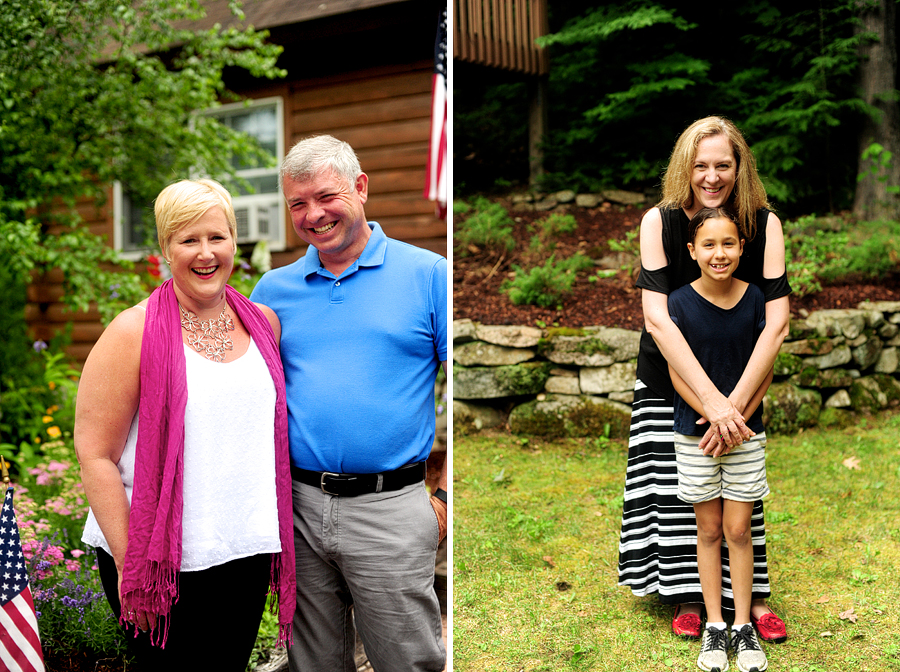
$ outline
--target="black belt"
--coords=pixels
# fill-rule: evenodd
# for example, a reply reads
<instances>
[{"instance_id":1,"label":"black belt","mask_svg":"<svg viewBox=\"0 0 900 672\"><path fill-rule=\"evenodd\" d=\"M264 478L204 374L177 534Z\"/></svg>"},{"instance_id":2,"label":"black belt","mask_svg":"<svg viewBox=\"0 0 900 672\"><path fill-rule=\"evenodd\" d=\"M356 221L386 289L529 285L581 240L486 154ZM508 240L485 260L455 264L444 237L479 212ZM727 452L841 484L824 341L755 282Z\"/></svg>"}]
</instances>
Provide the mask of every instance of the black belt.
<instances>
[{"instance_id":1,"label":"black belt","mask_svg":"<svg viewBox=\"0 0 900 672\"><path fill-rule=\"evenodd\" d=\"M291 466L291 472L293 480L319 488L326 494L340 496L355 496L364 494L398 490L406 486L423 481L425 477L425 462L419 462L404 466L394 471L372 474L349 474L311 471Z\"/></svg>"}]
</instances>

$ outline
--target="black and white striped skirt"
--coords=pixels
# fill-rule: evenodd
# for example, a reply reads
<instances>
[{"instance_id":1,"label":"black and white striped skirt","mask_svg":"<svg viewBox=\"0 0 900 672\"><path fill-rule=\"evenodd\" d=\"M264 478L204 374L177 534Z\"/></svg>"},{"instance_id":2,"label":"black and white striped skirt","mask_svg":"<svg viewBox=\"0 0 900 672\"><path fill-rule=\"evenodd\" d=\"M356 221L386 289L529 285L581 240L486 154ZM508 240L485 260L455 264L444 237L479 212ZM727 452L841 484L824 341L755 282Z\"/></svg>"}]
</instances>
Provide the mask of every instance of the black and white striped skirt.
<instances>
[{"instance_id":1,"label":"black and white striped skirt","mask_svg":"<svg viewBox=\"0 0 900 672\"><path fill-rule=\"evenodd\" d=\"M619 585L629 586L635 595L643 596L658 592L660 601L666 604L703 603L696 558L696 524L693 506L678 499L678 480L674 447L674 421L672 404L661 398L639 380L636 384L631 424L619 553ZM754 556L753 598L767 598L770 594L766 557L765 532L762 500L755 502L751 520L751 533ZM727 546L723 540L723 576L722 607L729 610L734 609L728 560Z\"/></svg>"}]
</instances>

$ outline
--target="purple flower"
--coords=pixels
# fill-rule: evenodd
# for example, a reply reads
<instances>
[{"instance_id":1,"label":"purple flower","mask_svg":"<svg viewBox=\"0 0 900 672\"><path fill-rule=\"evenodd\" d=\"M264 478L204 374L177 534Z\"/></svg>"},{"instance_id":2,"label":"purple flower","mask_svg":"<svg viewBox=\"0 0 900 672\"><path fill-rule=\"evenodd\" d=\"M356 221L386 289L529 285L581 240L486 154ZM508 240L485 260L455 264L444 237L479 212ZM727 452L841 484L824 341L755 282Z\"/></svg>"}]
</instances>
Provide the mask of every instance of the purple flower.
<instances>
[{"instance_id":1,"label":"purple flower","mask_svg":"<svg viewBox=\"0 0 900 672\"><path fill-rule=\"evenodd\" d=\"M49 347L47 343L42 340L38 340L33 343L33 347L36 352L41 352Z\"/></svg>"}]
</instances>

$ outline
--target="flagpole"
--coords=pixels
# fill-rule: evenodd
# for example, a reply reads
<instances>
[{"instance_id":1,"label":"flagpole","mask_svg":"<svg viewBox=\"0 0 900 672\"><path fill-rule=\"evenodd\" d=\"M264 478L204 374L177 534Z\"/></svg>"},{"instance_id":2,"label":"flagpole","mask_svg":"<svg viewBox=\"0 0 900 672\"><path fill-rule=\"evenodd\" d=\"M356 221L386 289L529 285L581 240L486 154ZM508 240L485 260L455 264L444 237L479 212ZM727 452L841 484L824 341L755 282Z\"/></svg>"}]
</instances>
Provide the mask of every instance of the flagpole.
<instances>
[{"instance_id":1,"label":"flagpole","mask_svg":"<svg viewBox=\"0 0 900 672\"><path fill-rule=\"evenodd\" d=\"M10 487L10 479L8 471L5 460L0 453L0 469L2 469L2 479L4 486L4 491Z\"/></svg>"}]
</instances>

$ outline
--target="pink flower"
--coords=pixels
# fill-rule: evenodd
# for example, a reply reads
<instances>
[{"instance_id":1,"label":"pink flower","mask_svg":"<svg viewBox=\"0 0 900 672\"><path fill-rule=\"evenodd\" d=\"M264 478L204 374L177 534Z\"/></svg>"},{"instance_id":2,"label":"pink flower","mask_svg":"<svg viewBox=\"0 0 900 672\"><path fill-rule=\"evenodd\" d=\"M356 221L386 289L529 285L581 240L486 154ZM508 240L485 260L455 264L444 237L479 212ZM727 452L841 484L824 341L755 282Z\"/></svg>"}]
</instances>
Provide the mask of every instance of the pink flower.
<instances>
[{"instance_id":1,"label":"pink flower","mask_svg":"<svg viewBox=\"0 0 900 672\"><path fill-rule=\"evenodd\" d=\"M51 461L47 468L50 471L60 472L64 472L69 469L70 465L66 463L57 461Z\"/></svg>"},{"instance_id":2,"label":"pink flower","mask_svg":"<svg viewBox=\"0 0 900 672\"><path fill-rule=\"evenodd\" d=\"M78 558L84 555L85 555L85 551L79 549L71 550L71 554L74 558Z\"/></svg>"},{"instance_id":3,"label":"pink flower","mask_svg":"<svg viewBox=\"0 0 900 672\"><path fill-rule=\"evenodd\" d=\"M78 571L82 565L76 560L66 559L65 564L67 571L72 572Z\"/></svg>"},{"instance_id":4,"label":"pink flower","mask_svg":"<svg viewBox=\"0 0 900 672\"><path fill-rule=\"evenodd\" d=\"M26 559L32 559L35 550L39 549L40 543L35 540L22 541L22 545L23 553Z\"/></svg>"},{"instance_id":5,"label":"pink flower","mask_svg":"<svg viewBox=\"0 0 900 672\"><path fill-rule=\"evenodd\" d=\"M59 564L64 558L64 552L62 548L57 546L49 545L44 552L44 559L54 565Z\"/></svg>"}]
</instances>

